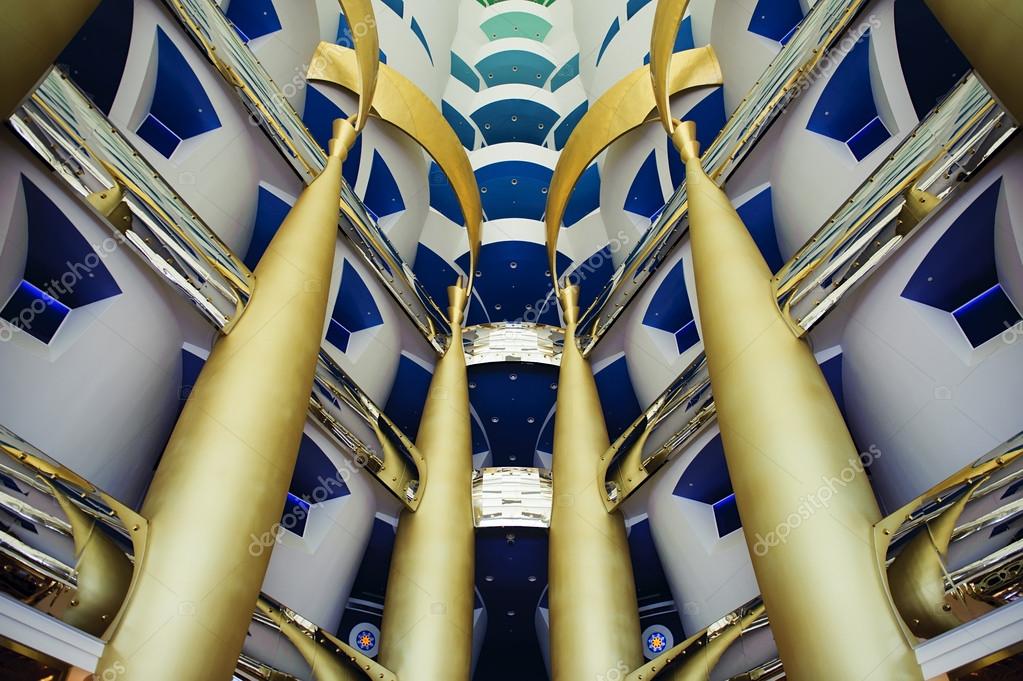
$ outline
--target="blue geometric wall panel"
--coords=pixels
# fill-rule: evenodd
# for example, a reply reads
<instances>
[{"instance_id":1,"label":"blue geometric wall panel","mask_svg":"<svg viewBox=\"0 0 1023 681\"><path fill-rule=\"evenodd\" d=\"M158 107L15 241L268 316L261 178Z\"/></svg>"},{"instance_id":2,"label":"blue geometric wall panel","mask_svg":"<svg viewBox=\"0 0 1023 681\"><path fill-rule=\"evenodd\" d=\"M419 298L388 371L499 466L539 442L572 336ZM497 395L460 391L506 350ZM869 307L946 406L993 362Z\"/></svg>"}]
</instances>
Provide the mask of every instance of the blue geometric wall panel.
<instances>
[{"instance_id":1,"label":"blue geometric wall panel","mask_svg":"<svg viewBox=\"0 0 1023 681\"><path fill-rule=\"evenodd\" d=\"M772 194L770 185L735 210L747 227L772 272L776 272L780 270L784 262L780 253L774 220Z\"/></svg>"},{"instance_id":2,"label":"blue geometric wall panel","mask_svg":"<svg viewBox=\"0 0 1023 681\"><path fill-rule=\"evenodd\" d=\"M640 415L641 409L633 387L625 355L623 355L599 371L594 375L610 440L615 441Z\"/></svg>"},{"instance_id":3,"label":"blue geometric wall panel","mask_svg":"<svg viewBox=\"0 0 1023 681\"><path fill-rule=\"evenodd\" d=\"M296 467L290 483L289 493L309 503L316 504L350 495L350 491L337 468L318 445L304 433L300 443Z\"/></svg>"},{"instance_id":4,"label":"blue geometric wall panel","mask_svg":"<svg viewBox=\"0 0 1023 681\"><path fill-rule=\"evenodd\" d=\"M424 405L433 373L403 353L399 359L397 372L385 406L384 411L409 439L414 441L417 435Z\"/></svg>"},{"instance_id":5,"label":"blue geometric wall panel","mask_svg":"<svg viewBox=\"0 0 1023 681\"><path fill-rule=\"evenodd\" d=\"M550 384L557 382L558 375L557 368L547 365L522 363L513 365L503 364L486 364L469 366L470 400L486 431L492 457L492 466L531 466L533 461L536 442L544 422L556 398L556 391L549 388Z\"/></svg>"},{"instance_id":6,"label":"blue geometric wall panel","mask_svg":"<svg viewBox=\"0 0 1023 681\"><path fill-rule=\"evenodd\" d=\"M580 63L580 56L576 54L558 70L551 80L551 90L556 91L561 87L566 84L579 75Z\"/></svg>"},{"instance_id":7,"label":"blue geometric wall panel","mask_svg":"<svg viewBox=\"0 0 1023 681\"><path fill-rule=\"evenodd\" d=\"M476 132L471 123L454 107L447 102L442 100L442 114L454 131L462 144L467 149L472 150L475 145Z\"/></svg>"},{"instance_id":8,"label":"blue geometric wall panel","mask_svg":"<svg viewBox=\"0 0 1023 681\"><path fill-rule=\"evenodd\" d=\"M706 150L715 139L725 124L727 117L725 109L724 90L719 87L706 96L691 109L683 118L696 122L697 137L702 149ZM681 185L685 177L685 167L678 152L669 137L666 141L668 152L669 168L672 186L676 188Z\"/></svg>"},{"instance_id":9,"label":"blue geometric wall panel","mask_svg":"<svg viewBox=\"0 0 1023 681\"><path fill-rule=\"evenodd\" d=\"M537 315L541 304L548 299L552 284L548 268L546 247L539 243L513 240L484 244L480 251L475 284L476 291L485 304L486 316L480 311L470 310L467 322L471 324L502 320L506 321L526 319L548 324L558 324L557 312L554 306L549 306ZM464 271L469 267L469 260L467 252L456 260L456 264ZM559 254L559 267L566 267L571 263L568 258Z\"/></svg>"},{"instance_id":10,"label":"blue geometric wall panel","mask_svg":"<svg viewBox=\"0 0 1023 681\"><path fill-rule=\"evenodd\" d=\"M543 56L537 53L523 50L507 50L489 55L477 63L477 69L489 87L507 84L522 84L540 87L544 85L553 72L555 65Z\"/></svg>"},{"instance_id":11,"label":"blue geometric wall panel","mask_svg":"<svg viewBox=\"0 0 1023 681\"><path fill-rule=\"evenodd\" d=\"M344 353L347 349L349 340L351 335L359 331L375 327L383 324L383 319L368 287L353 266L345 259L343 266L339 291L336 299L327 333L327 340Z\"/></svg>"},{"instance_id":12,"label":"blue geometric wall panel","mask_svg":"<svg viewBox=\"0 0 1023 681\"><path fill-rule=\"evenodd\" d=\"M783 44L787 43L804 16L800 0L759 0L753 14L747 30Z\"/></svg>"},{"instance_id":13,"label":"blue geometric wall panel","mask_svg":"<svg viewBox=\"0 0 1023 681\"><path fill-rule=\"evenodd\" d=\"M922 0L897 0L894 9L895 28L900 63L917 116L922 120L971 68L968 61Z\"/></svg>"},{"instance_id":14,"label":"blue geometric wall panel","mask_svg":"<svg viewBox=\"0 0 1023 681\"><path fill-rule=\"evenodd\" d=\"M583 102L561 120L554 132L555 149L559 150L563 149L576 126L582 119L588 110L588 102L584 100Z\"/></svg>"},{"instance_id":15,"label":"blue geometric wall panel","mask_svg":"<svg viewBox=\"0 0 1023 681\"><path fill-rule=\"evenodd\" d=\"M641 166L634 179L625 201L624 210L643 217L650 219L662 209L665 203L664 196L657 167L656 151L651 151Z\"/></svg>"},{"instance_id":16,"label":"blue geometric wall panel","mask_svg":"<svg viewBox=\"0 0 1023 681\"><path fill-rule=\"evenodd\" d=\"M423 46L432 66L434 63L432 53L425 35L417 20L413 17L411 21L411 29L414 34L419 40Z\"/></svg>"},{"instance_id":17,"label":"blue geometric wall panel","mask_svg":"<svg viewBox=\"0 0 1023 681\"><path fill-rule=\"evenodd\" d=\"M661 283L650 302L642 322L646 326L674 334L679 355L683 353L695 345L700 340L685 280L684 260L679 260Z\"/></svg>"},{"instance_id":18,"label":"blue geometric wall panel","mask_svg":"<svg viewBox=\"0 0 1023 681\"><path fill-rule=\"evenodd\" d=\"M258 190L256 215L254 222L252 237L244 259L246 266L254 270L291 208L290 204L262 186Z\"/></svg>"},{"instance_id":19,"label":"blue geometric wall panel","mask_svg":"<svg viewBox=\"0 0 1023 681\"><path fill-rule=\"evenodd\" d=\"M460 57L452 51L451 56L451 74L458 80L477 92L480 90L480 78L472 68Z\"/></svg>"},{"instance_id":20,"label":"blue geometric wall panel","mask_svg":"<svg viewBox=\"0 0 1023 681\"><path fill-rule=\"evenodd\" d=\"M390 169L378 151L374 150L372 164L369 178L365 192L364 201L365 205L375 216L379 218L403 211L406 207L400 190Z\"/></svg>"},{"instance_id":21,"label":"blue geometric wall panel","mask_svg":"<svg viewBox=\"0 0 1023 681\"><path fill-rule=\"evenodd\" d=\"M163 30L157 26L157 69L154 93L148 114L137 131L140 136L168 159L182 141L221 127L221 123L206 92L185 58Z\"/></svg>"},{"instance_id":22,"label":"blue geometric wall panel","mask_svg":"<svg viewBox=\"0 0 1023 681\"><path fill-rule=\"evenodd\" d=\"M100 111L109 114L123 75L131 40L134 11L133 0L103 0L78 33L58 57L56 61L81 90L87 94Z\"/></svg>"},{"instance_id":23,"label":"blue geometric wall panel","mask_svg":"<svg viewBox=\"0 0 1023 681\"><path fill-rule=\"evenodd\" d=\"M273 4L272 0L231 0L226 13L227 18L229 19L245 43L281 30L282 26Z\"/></svg>"},{"instance_id":24,"label":"blue geometric wall panel","mask_svg":"<svg viewBox=\"0 0 1023 681\"><path fill-rule=\"evenodd\" d=\"M605 52L614 38L619 32L621 28L620 19L616 18L610 26L603 40L597 56L596 63L599 66Z\"/></svg>"},{"instance_id":25,"label":"blue geometric wall panel","mask_svg":"<svg viewBox=\"0 0 1023 681\"><path fill-rule=\"evenodd\" d=\"M339 118L349 118L345 112L315 87L310 85L307 89L304 109L302 119L307 128L314 139L326 153L333 134L333 121ZM358 176L362 153L362 136L358 136L342 167L343 176L350 187L354 187Z\"/></svg>"},{"instance_id":26,"label":"blue geometric wall panel","mask_svg":"<svg viewBox=\"0 0 1023 681\"><path fill-rule=\"evenodd\" d=\"M481 132L487 144L496 144L504 142L523 142L537 145L541 145L559 117L558 113L537 101L522 99L504 99L485 105L473 113L471 117Z\"/></svg>"}]
</instances>

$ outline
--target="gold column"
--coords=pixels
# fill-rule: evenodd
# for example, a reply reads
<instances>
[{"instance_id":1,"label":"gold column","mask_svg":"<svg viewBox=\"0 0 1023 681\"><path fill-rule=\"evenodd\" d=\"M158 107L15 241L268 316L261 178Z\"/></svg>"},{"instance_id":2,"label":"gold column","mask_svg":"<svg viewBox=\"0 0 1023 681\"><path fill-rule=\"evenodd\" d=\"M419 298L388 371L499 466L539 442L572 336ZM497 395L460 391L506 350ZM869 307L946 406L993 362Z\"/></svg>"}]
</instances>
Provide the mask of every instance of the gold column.
<instances>
[{"instance_id":1,"label":"gold column","mask_svg":"<svg viewBox=\"0 0 1023 681\"><path fill-rule=\"evenodd\" d=\"M857 451L833 397L808 345L796 338L779 311L769 268L723 191L708 178L701 166L694 125L689 121L674 128L674 139L686 164L691 239L701 326L726 457L755 571L788 679L801 681L920 681L922 676L911 647L900 628L872 554L872 528L881 516Z\"/></svg>"},{"instance_id":2,"label":"gold column","mask_svg":"<svg viewBox=\"0 0 1023 681\"><path fill-rule=\"evenodd\" d=\"M14 0L5 3L0 19L0 117L6 119L33 89L65 47L71 41L99 4L99 0Z\"/></svg>"},{"instance_id":3,"label":"gold column","mask_svg":"<svg viewBox=\"0 0 1023 681\"><path fill-rule=\"evenodd\" d=\"M466 681L470 678L474 597L475 532L471 501L472 459L471 428L467 377L461 326L468 293L462 282L448 289L452 336L447 351L437 364L429 390L416 443L428 466L428 478L418 510L401 514L388 579L381 635L380 662L402 681Z\"/></svg>"},{"instance_id":4,"label":"gold column","mask_svg":"<svg viewBox=\"0 0 1023 681\"><path fill-rule=\"evenodd\" d=\"M591 681L619 672L623 664L632 671L643 663L635 585L623 516L606 510L595 478L600 458L610 445L591 366L578 349L575 336L578 319L578 286L566 286L558 293L567 326L557 396L552 476L554 501L549 532L549 588L551 659L554 681Z\"/></svg>"},{"instance_id":5,"label":"gold column","mask_svg":"<svg viewBox=\"0 0 1023 681\"><path fill-rule=\"evenodd\" d=\"M1017 66L1023 34L1023 4L1018 0L925 0L928 6L986 83L1017 120L1023 121L1023 82L1020 78Z\"/></svg>"},{"instance_id":6,"label":"gold column","mask_svg":"<svg viewBox=\"0 0 1023 681\"><path fill-rule=\"evenodd\" d=\"M149 539L137 582L99 665L97 675L106 669L123 669L119 681L224 681L231 678L251 620L272 548L261 543L280 518L296 458L323 332L336 238L341 165L356 135L350 123L338 120L325 170L300 196L255 270L257 286L245 312L230 334L218 340L175 427L141 511L150 523Z\"/></svg>"}]
</instances>

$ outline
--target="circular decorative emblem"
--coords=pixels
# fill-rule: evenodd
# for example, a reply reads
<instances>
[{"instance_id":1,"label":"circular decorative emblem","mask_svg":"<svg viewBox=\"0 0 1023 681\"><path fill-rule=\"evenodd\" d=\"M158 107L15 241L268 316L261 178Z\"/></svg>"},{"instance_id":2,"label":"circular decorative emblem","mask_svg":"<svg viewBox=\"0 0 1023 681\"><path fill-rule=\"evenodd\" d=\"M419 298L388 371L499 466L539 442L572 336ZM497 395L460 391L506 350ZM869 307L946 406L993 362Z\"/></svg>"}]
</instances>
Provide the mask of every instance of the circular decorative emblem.
<instances>
[{"instance_id":1,"label":"circular decorative emblem","mask_svg":"<svg viewBox=\"0 0 1023 681\"><path fill-rule=\"evenodd\" d=\"M644 654L647 659L653 659L666 651L673 646L673 637L670 631L666 627L659 625L653 625L645 630L642 635L642 639L644 644Z\"/></svg>"},{"instance_id":2,"label":"circular decorative emblem","mask_svg":"<svg viewBox=\"0 0 1023 681\"><path fill-rule=\"evenodd\" d=\"M378 643L380 635L379 629L375 626L369 623L360 623L352 628L349 637L349 644L353 647L370 657L375 657L377 653Z\"/></svg>"}]
</instances>

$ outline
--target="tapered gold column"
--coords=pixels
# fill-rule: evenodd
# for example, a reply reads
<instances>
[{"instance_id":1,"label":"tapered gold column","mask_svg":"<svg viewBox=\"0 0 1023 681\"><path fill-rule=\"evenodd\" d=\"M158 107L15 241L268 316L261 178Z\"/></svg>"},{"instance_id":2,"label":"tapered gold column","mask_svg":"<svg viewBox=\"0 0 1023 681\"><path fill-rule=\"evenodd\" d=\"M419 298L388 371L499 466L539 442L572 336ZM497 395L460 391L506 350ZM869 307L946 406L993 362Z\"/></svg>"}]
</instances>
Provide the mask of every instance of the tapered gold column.
<instances>
[{"instance_id":1,"label":"tapered gold column","mask_svg":"<svg viewBox=\"0 0 1023 681\"><path fill-rule=\"evenodd\" d=\"M578 318L578 286L562 287L559 295L567 329L559 375L552 470L554 503L549 531L549 589L551 660L554 681L590 681L621 672L623 665L632 671L643 663L635 586L623 516L605 509L595 478L601 456L610 445L592 369L578 349L575 335Z\"/></svg>"},{"instance_id":2,"label":"tapered gold column","mask_svg":"<svg viewBox=\"0 0 1023 681\"><path fill-rule=\"evenodd\" d=\"M342 162L356 135L348 121L336 121L330 156L324 172L302 193L255 270L257 288L231 334L218 340L183 410L156 473L141 512L150 521L148 545L140 567L141 573L119 624L99 664L97 676L107 669L123 670L118 681L225 681L231 678L247 632L268 563L273 542L261 540L279 520L295 464L323 331L336 238Z\"/></svg>"},{"instance_id":3,"label":"tapered gold column","mask_svg":"<svg viewBox=\"0 0 1023 681\"><path fill-rule=\"evenodd\" d=\"M461 283L449 289L449 317L452 333L449 347L435 368L416 441L428 468L428 478L418 510L401 514L388 579L382 626L379 661L402 681L468 681L470 676L474 598L475 529L472 514L471 485L473 469L468 385L461 327L467 294Z\"/></svg>"},{"instance_id":4,"label":"tapered gold column","mask_svg":"<svg viewBox=\"0 0 1023 681\"><path fill-rule=\"evenodd\" d=\"M0 18L0 117L6 119L35 86L67 45L74 37L99 4L99 0L10 0L5 2Z\"/></svg>"},{"instance_id":5,"label":"tapered gold column","mask_svg":"<svg viewBox=\"0 0 1023 681\"><path fill-rule=\"evenodd\" d=\"M686 163L690 230L701 326L726 457L755 571L788 679L799 681L920 681L922 674L889 601L872 552L872 526L880 520L880 512L843 418L808 345L796 338L779 311L769 268L727 197L703 172L692 122L677 125L674 137Z\"/></svg>"}]
</instances>

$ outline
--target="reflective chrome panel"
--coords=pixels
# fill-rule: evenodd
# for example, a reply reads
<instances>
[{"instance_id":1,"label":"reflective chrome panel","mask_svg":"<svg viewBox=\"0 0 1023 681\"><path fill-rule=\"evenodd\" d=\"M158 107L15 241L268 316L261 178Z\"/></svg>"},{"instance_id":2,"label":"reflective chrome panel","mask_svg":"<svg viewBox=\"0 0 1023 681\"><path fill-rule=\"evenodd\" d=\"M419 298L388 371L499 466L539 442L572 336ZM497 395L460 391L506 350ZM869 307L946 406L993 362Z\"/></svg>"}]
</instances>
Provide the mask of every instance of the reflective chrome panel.
<instances>
[{"instance_id":1,"label":"reflective chrome panel","mask_svg":"<svg viewBox=\"0 0 1023 681\"><path fill-rule=\"evenodd\" d=\"M312 137L297 113L246 44L240 38L215 2L211 0L164 0L217 70L234 89L250 113L252 120L261 126L286 160L291 164L306 183L311 182L326 165L326 155ZM373 268L399 305L439 353L443 352L443 341L436 336L450 334L443 306L434 301L417 279L410 264L406 263L348 184L343 180L340 228L357 250Z\"/></svg>"},{"instance_id":2,"label":"reflective chrome panel","mask_svg":"<svg viewBox=\"0 0 1023 681\"><path fill-rule=\"evenodd\" d=\"M1018 125L972 72L921 124L785 266L776 277L776 286L783 309L798 332L806 333L851 291L897 250L926 222L927 216L948 203L984 162L1000 149L1018 131ZM914 201L925 205L921 208L907 204Z\"/></svg>"},{"instance_id":3,"label":"reflective chrome panel","mask_svg":"<svg viewBox=\"0 0 1023 681\"><path fill-rule=\"evenodd\" d=\"M814 69L863 7L867 0L819 0L804 19L796 32L756 83L703 156L703 164L712 178L722 182L735 170L771 124L781 115L788 103L812 82ZM582 344L583 354L588 354L616 320L629 301L674 248L688 228L684 218L689 207L684 183L669 200L659 218L638 241L635 247L580 320L579 328L589 336Z\"/></svg>"},{"instance_id":4,"label":"reflective chrome panel","mask_svg":"<svg viewBox=\"0 0 1023 681\"><path fill-rule=\"evenodd\" d=\"M520 467L496 467L474 471L472 490L474 523L477 528L494 527L528 527L549 528L552 507L552 482L550 472L544 469Z\"/></svg>"},{"instance_id":5,"label":"reflective chrome panel","mask_svg":"<svg viewBox=\"0 0 1023 681\"><path fill-rule=\"evenodd\" d=\"M126 243L169 284L184 293L200 312L227 334L243 310L255 283L249 270L198 217L176 192L145 160L74 84L53 68L34 93L9 121L12 128L62 179L72 191L91 204L108 223L116 240Z\"/></svg>"},{"instance_id":6,"label":"reflective chrome panel","mask_svg":"<svg viewBox=\"0 0 1023 681\"><path fill-rule=\"evenodd\" d=\"M464 329L463 335L467 365L509 362L524 362L560 366L562 349L564 342L564 332L561 328L540 324L509 322L499 322L474 326Z\"/></svg>"}]
</instances>

